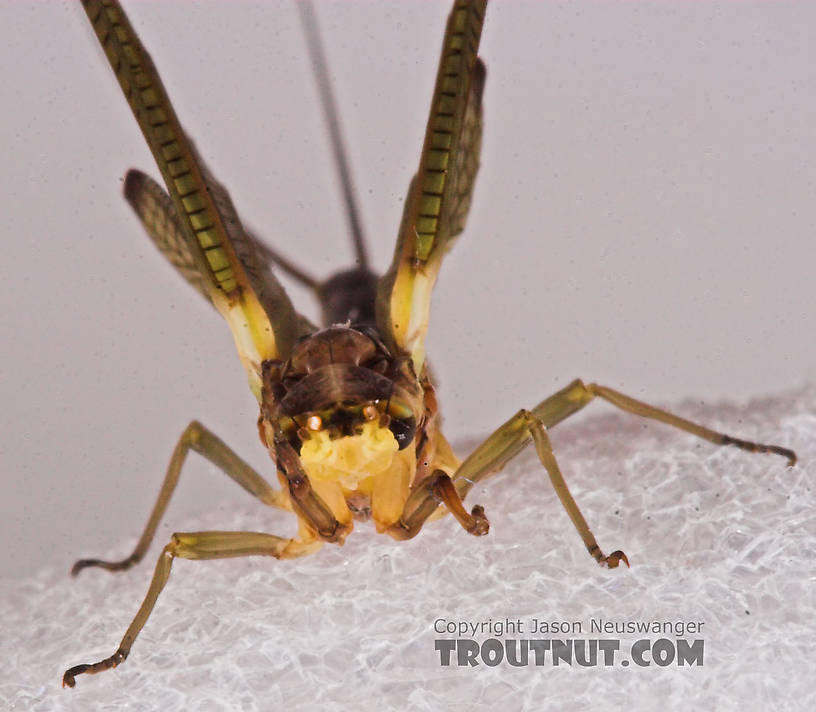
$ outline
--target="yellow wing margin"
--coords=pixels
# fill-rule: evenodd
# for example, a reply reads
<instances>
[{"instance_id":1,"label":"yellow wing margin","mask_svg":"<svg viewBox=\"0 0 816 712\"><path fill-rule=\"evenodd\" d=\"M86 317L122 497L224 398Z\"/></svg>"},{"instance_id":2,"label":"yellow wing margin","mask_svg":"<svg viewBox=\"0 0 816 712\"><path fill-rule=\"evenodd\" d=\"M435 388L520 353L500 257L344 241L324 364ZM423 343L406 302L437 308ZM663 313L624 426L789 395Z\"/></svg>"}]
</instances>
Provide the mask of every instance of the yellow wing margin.
<instances>
[{"instance_id":1,"label":"yellow wing margin","mask_svg":"<svg viewBox=\"0 0 816 712\"><path fill-rule=\"evenodd\" d=\"M431 295L445 252L451 247L453 240L464 228L478 168L482 129L481 99L486 75L484 65L477 56L487 0L456 0L448 19L419 168L410 185L392 265L381 281L378 294L377 319L380 330L398 349L412 357L417 374L421 371L425 356L425 339L428 323Z\"/></svg>"},{"instance_id":2,"label":"yellow wing margin","mask_svg":"<svg viewBox=\"0 0 816 712\"><path fill-rule=\"evenodd\" d=\"M266 359L285 358L295 338L296 316L291 303L279 283L271 277L262 284L254 278L253 254L238 254L239 243L245 236L226 192L211 176L182 129L151 59L135 33L119 3L114 0L83 0L83 5L95 32L142 131L164 179L181 230L209 298L228 322L240 356L249 375L251 388L259 396L261 362Z\"/></svg>"}]
</instances>

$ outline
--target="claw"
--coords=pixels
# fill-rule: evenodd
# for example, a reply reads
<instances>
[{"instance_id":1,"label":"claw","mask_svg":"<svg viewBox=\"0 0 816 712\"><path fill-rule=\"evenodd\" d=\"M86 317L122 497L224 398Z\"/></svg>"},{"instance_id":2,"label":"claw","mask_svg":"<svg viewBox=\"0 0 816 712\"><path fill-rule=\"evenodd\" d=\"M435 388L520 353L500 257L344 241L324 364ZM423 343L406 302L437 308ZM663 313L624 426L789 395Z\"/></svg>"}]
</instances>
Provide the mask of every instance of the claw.
<instances>
[{"instance_id":1,"label":"claw","mask_svg":"<svg viewBox=\"0 0 816 712\"><path fill-rule=\"evenodd\" d=\"M83 559L75 562L71 569L71 576L75 577L79 574L82 569L89 567L98 566L104 562L94 559Z\"/></svg>"},{"instance_id":2,"label":"claw","mask_svg":"<svg viewBox=\"0 0 816 712\"><path fill-rule=\"evenodd\" d=\"M127 658L129 651L120 648L111 656L95 664L83 664L75 666L67 670L63 675L62 684L63 688L67 687L71 688L75 687L76 681L76 676L84 673L93 674L117 667L121 663Z\"/></svg>"},{"instance_id":3,"label":"claw","mask_svg":"<svg viewBox=\"0 0 816 712\"><path fill-rule=\"evenodd\" d=\"M76 675L84 673L90 666L86 664L82 664L71 668L64 673L62 681L62 687L74 688L76 683L75 678Z\"/></svg>"},{"instance_id":4,"label":"claw","mask_svg":"<svg viewBox=\"0 0 816 712\"><path fill-rule=\"evenodd\" d=\"M115 562L110 562L97 559L82 559L75 562L71 570L71 576L76 577L84 568L98 567L112 572L126 570L130 568L139 561L139 558L132 555L121 561Z\"/></svg>"},{"instance_id":5,"label":"claw","mask_svg":"<svg viewBox=\"0 0 816 712\"><path fill-rule=\"evenodd\" d=\"M603 558L598 562L603 566L605 566L611 569L617 567L622 560L628 568L630 566L628 558L624 552L620 550L616 550L609 555Z\"/></svg>"},{"instance_id":6,"label":"claw","mask_svg":"<svg viewBox=\"0 0 816 712\"><path fill-rule=\"evenodd\" d=\"M472 508L471 515L473 519L471 525L468 529L468 533L478 536L486 535L489 531L489 521L485 515L484 508L480 505L476 505Z\"/></svg>"}]
</instances>

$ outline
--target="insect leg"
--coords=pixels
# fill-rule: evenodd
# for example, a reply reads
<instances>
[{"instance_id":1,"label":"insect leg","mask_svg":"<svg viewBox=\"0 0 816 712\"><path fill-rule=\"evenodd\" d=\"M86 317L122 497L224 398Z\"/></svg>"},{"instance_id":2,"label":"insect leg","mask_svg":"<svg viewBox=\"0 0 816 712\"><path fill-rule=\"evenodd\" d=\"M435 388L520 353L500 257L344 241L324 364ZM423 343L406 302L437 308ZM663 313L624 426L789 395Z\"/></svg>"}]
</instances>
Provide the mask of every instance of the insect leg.
<instances>
[{"instance_id":1,"label":"insect leg","mask_svg":"<svg viewBox=\"0 0 816 712\"><path fill-rule=\"evenodd\" d=\"M663 422L719 445L733 445L752 452L773 453L787 457L789 466L795 464L796 456L793 451L782 447L751 442L716 432L663 410L639 401L606 387L595 384L586 385L578 378L565 388L546 399L529 411L520 411L500 427L465 460L453 476L454 485L462 500L476 483L499 470L532 439L540 459L547 470L557 494L591 554L601 563L614 568L620 559L627 560L620 550L604 558L587 524L569 491L554 457L547 430L581 409L597 396L628 412Z\"/></svg>"},{"instance_id":2,"label":"insect leg","mask_svg":"<svg viewBox=\"0 0 816 712\"><path fill-rule=\"evenodd\" d=\"M591 555L602 565L615 568L622 559L628 565L627 556L621 551L616 551L608 556L603 554L569 490L554 456L545 425L538 415L526 410L520 410L492 434L464 461L451 478L438 471L426 487L414 493L405 505L407 512L392 529L403 528L408 536L412 536L435 511L439 501L443 501L464 528L475 534L487 533L487 521L482 507L477 505L468 519L461 501L473 485L490 474L499 470L532 439L540 459L547 471L558 496ZM419 496L424 491L429 493L420 501Z\"/></svg>"},{"instance_id":3,"label":"insect leg","mask_svg":"<svg viewBox=\"0 0 816 712\"><path fill-rule=\"evenodd\" d=\"M450 476L441 470L436 470L421 487L417 489L409 496L399 520L386 530L390 535L399 540L409 539L416 535L428 518L435 513L440 503L444 503L448 509L467 532L477 536L486 535L489 530L489 523L484 513L484 508L476 504L469 515L465 509L462 500Z\"/></svg>"},{"instance_id":4,"label":"insect leg","mask_svg":"<svg viewBox=\"0 0 816 712\"><path fill-rule=\"evenodd\" d=\"M159 557L147 594L115 653L109 657L93 664L81 664L68 669L64 674L62 684L69 687L75 687L75 677L80 674L93 674L116 667L126 659L135 640L145 624L153 609L155 604L169 577L174 557L190 559L216 559L260 555L283 559L304 556L315 552L323 544L319 541L300 541L257 532L206 531L190 533L174 533Z\"/></svg>"},{"instance_id":5,"label":"insect leg","mask_svg":"<svg viewBox=\"0 0 816 712\"><path fill-rule=\"evenodd\" d=\"M797 456L793 450L775 445L767 445L741 439L717 432L663 410L640 401L607 387L592 383L587 386L578 381L576 387L582 389L592 396L599 396L622 410L644 417L664 422L717 445L732 445L754 453L768 453L777 454L786 458L790 468L796 464Z\"/></svg>"},{"instance_id":6,"label":"insect leg","mask_svg":"<svg viewBox=\"0 0 816 712\"><path fill-rule=\"evenodd\" d=\"M786 448L747 441L714 431L663 410L637 400L606 387L595 384L586 385L577 378L564 388L532 408L530 412L547 428L551 428L581 409L598 396L627 412L669 424L718 445L733 445L752 452L778 454L788 459L788 466L793 466L797 459L795 452ZM465 460L455 474L454 479L457 490L463 498L475 483L498 471L523 448L532 436L528 433L520 439L515 436L515 428L508 427L515 420L516 415L494 433Z\"/></svg>"},{"instance_id":7,"label":"insect leg","mask_svg":"<svg viewBox=\"0 0 816 712\"><path fill-rule=\"evenodd\" d=\"M545 427L537 417L528 411L521 411L519 415L525 420L529 431L532 436L536 450L540 460L548 472L554 489L591 556L600 564L609 568L616 568L621 560L629 566L628 558L622 550L616 550L606 557L602 552L597 542L570 491L564 479L554 455L551 443Z\"/></svg>"},{"instance_id":8,"label":"insect leg","mask_svg":"<svg viewBox=\"0 0 816 712\"><path fill-rule=\"evenodd\" d=\"M96 559L81 559L73 565L71 573L75 576L84 568L95 566L111 571L119 571L128 569L142 559L152 540L178 482L188 452L192 449L220 468L225 473L242 487L265 504L288 510L292 510L285 495L274 488L219 438L196 420L189 424L180 437L171 457L161 489L144 530L133 552L126 558L117 562L109 562Z\"/></svg>"}]
</instances>

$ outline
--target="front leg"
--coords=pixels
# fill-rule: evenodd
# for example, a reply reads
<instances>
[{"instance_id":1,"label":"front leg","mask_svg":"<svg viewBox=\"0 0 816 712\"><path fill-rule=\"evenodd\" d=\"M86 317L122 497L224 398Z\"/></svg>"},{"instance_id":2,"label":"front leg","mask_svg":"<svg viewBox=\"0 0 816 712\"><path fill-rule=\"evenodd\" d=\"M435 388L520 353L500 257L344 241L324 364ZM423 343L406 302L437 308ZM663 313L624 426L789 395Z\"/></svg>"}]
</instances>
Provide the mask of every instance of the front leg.
<instances>
[{"instance_id":1,"label":"front leg","mask_svg":"<svg viewBox=\"0 0 816 712\"><path fill-rule=\"evenodd\" d=\"M720 433L633 398L607 387L592 383L585 385L579 378L543 401L529 411L521 410L479 445L454 473L453 482L462 500L475 484L502 469L532 438L540 460L547 470L557 494L589 552L601 564L614 569L622 559L628 565L627 557L620 550L604 556L568 488L553 453L547 430L575 413L598 397L629 413L668 424L717 445L730 445L754 453L768 453L784 456L788 461L788 466L793 466L797 459L795 452L785 447L754 442Z\"/></svg>"},{"instance_id":2,"label":"front leg","mask_svg":"<svg viewBox=\"0 0 816 712\"><path fill-rule=\"evenodd\" d=\"M484 507L475 504L470 514L468 514L450 476L442 470L435 470L431 476L418 488L412 492L398 521L386 530L394 539L403 540L413 538L432 514L436 511L440 503L444 503L456 519L467 532L477 536L486 535L489 530L489 523L484 513Z\"/></svg>"},{"instance_id":3,"label":"front leg","mask_svg":"<svg viewBox=\"0 0 816 712\"><path fill-rule=\"evenodd\" d=\"M501 467L532 438L540 459L547 471L558 496L590 553L600 564L614 569L622 559L628 566L628 559L622 551L615 551L607 557L603 554L571 494L555 459L546 429L539 418L529 411L521 410L488 438L457 470L452 477L438 469L413 492L407 501L400 519L386 531L397 539L408 539L416 535L423 525L442 502L467 532L479 536L487 534L490 527L482 506L476 504L469 515L463 504L463 495L457 488L457 481L473 482Z\"/></svg>"},{"instance_id":4,"label":"front leg","mask_svg":"<svg viewBox=\"0 0 816 712\"><path fill-rule=\"evenodd\" d=\"M539 418L527 410L522 410L516 417L524 420L526 426L532 437L539 459L547 470L556 493L590 554L601 565L610 568L616 568L621 560L629 567L629 562L625 553L619 549L605 557L567 486L554 455L551 443L545 427Z\"/></svg>"},{"instance_id":5,"label":"front leg","mask_svg":"<svg viewBox=\"0 0 816 712\"><path fill-rule=\"evenodd\" d=\"M588 551L599 564L611 568L616 568L621 561L629 565L628 558L622 550L616 550L607 556L602 551L568 488L554 454L547 430L541 419L535 412L521 410L491 434L462 464L452 477L460 507L463 498L473 484L501 468L532 439L540 461L547 471L554 489Z\"/></svg>"}]
</instances>

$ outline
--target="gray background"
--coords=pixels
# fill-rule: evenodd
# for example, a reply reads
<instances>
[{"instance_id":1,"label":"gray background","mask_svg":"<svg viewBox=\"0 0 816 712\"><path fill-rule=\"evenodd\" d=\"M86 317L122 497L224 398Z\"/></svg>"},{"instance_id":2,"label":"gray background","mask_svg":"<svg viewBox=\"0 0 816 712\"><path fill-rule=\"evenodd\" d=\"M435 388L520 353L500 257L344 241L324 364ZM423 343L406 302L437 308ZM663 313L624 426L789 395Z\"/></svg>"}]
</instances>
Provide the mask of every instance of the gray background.
<instances>
[{"instance_id":1,"label":"gray background","mask_svg":"<svg viewBox=\"0 0 816 712\"><path fill-rule=\"evenodd\" d=\"M813 378L814 141L816 78L813 44L816 5L801 3L501 3L489 7L481 53L488 66L483 164L468 229L445 266L435 297L428 345L451 438L487 433L520 407L533 404L577 375L655 402L738 400L789 389ZM0 575L13 576L107 550L140 532L176 437L191 417L200 418L259 468L274 472L257 443L254 405L225 325L154 252L120 195L121 178L129 165L158 173L78 4L17 2L0 5L1 207L3 218L0 466L2 473ZM321 276L348 261L344 218L294 4L130 3L130 16L158 66L183 123L233 198L246 223ZM378 268L388 263L409 177L416 168L448 3L321 3L319 13L371 248ZM194 512L228 509L243 493L198 461L187 469L161 538ZM294 287L289 291L300 305L309 298Z\"/></svg>"}]
</instances>

